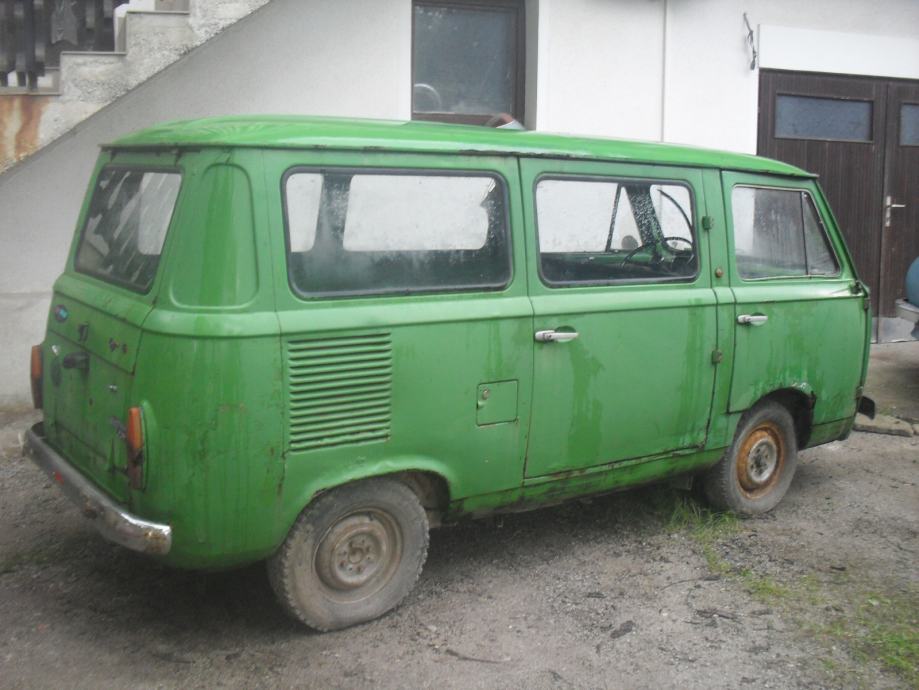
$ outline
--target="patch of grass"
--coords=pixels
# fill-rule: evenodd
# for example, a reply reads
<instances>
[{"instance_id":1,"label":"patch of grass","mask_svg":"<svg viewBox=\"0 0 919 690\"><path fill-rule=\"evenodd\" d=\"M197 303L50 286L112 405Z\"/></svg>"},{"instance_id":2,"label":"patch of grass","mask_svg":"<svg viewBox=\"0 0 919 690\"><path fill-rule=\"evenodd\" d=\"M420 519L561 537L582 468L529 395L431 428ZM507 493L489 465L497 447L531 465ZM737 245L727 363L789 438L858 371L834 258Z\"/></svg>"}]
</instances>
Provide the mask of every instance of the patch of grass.
<instances>
[{"instance_id":1,"label":"patch of grass","mask_svg":"<svg viewBox=\"0 0 919 690\"><path fill-rule=\"evenodd\" d=\"M790 598L792 594L792 590L788 585L780 583L770 576L759 575L748 569L745 569L739 573L740 578L742 579L746 587L753 597L765 604L774 604L779 600L786 600Z\"/></svg>"},{"instance_id":2,"label":"patch of grass","mask_svg":"<svg viewBox=\"0 0 919 690\"><path fill-rule=\"evenodd\" d=\"M687 494L675 492L670 502L667 523L670 529L681 531L689 531L693 538L703 544L710 544L734 534L739 530L739 520L734 514L713 511L695 500Z\"/></svg>"},{"instance_id":3,"label":"patch of grass","mask_svg":"<svg viewBox=\"0 0 919 690\"><path fill-rule=\"evenodd\" d=\"M858 661L875 660L888 670L897 674L911 687L919 687L919 591L914 591L906 594L888 595L874 593L862 594L849 612L844 612L826 624L814 628L814 633L830 642L841 642L849 648Z\"/></svg>"},{"instance_id":4,"label":"patch of grass","mask_svg":"<svg viewBox=\"0 0 919 690\"><path fill-rule=\"evenodd\" d=\"M681 490L658 491L651 498L650 509L670 530L687 534L695 541L711 572L741 582L753 598L762 603L774 607L795 621L802 630L815 637L828 647L828 654L819 660L826 672L833 677L855 681L861 666L873 662L902 679L908 687L919 687L919 588L906 593L892 594L876 583L866 590L865 584L853 581L851 574L833 573L827 578L811 573L781 581L748 568L740 569L723 558L718 549L720 542L741 532L742 522L732 514L712 511ZM832 656L829 648L844 650L852 665L847 660Z\"/></svg>"}]
</instances>

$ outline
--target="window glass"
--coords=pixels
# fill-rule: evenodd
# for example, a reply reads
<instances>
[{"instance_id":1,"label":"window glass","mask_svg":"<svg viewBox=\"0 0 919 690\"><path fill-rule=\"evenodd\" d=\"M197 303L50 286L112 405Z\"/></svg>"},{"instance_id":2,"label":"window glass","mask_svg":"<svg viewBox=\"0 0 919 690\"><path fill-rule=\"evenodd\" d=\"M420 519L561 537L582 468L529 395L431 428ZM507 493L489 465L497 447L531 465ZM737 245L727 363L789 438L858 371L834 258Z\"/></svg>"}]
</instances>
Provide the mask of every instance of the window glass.
<instances>
[{"instance_id":1,"label":"window glass","mask_svg":"<svg viewBox=\"0 0 919 690\"><path fill-rule=\"evenodd\" d=\"M543 178L536 185L536 203L541 275L549 284L600 283L634 280L667 280L692 278L696 273L697 264L692 223L692 200L690 190L682 185L627 181Z\"/></svg>"},{"instance_id":2,"label":"window glass","mask_svg":"<svg viewBox=\"0 0 919 690\"><path fill-rule=\"evenodd\" d=\"M900 120L900 145L919 146L919 104L903 104L901 107Z\"/></svg>"},{"instance_id":3,"label":"window glass","mask_svg":"<svg viewBox=\"0 0 919 690\"><path fill-rule=\"evenodd\" d=\"M75 265L77 271L142 292L149 290L154 278L177 198L181 180L181 174L112 168L101 171L97 179L86 222L76 254Z\"/></svg>"},{"instance_id":4,"label":"window glass","mask_svg":"<svg viewBox=\"0 0 919 690\"><path fill-rule=\"evenodd\" d=\"M765 188L735 187L732 193L733 221L736 264L741 277L749 279L814 275L829 275L837 273L838 266L810 196L802 191Z\"/></svg>"},{"instance_id":5,"label":"window glass","mask_svg":"<svg viewBox=\"0 0 919 690\"><path fill-rule=\"evenodd\" d=\"M483 203L494 186L494 179L479 177L455 177L359 175L351 180L344 232L344 249L352 251L479 250L486 244L489 226L488 203Z\"/></svg>"},{"instance_id":6,"label":"window glass","mask_svg":"<svg viewBox=\"0 0 919 690\"><path fill-rule=\"evenodd\" d=\"M783 95L777 95L775 103L775 137L783 138L854 141L870 141L872 136L872 102L866 101Z\"/></svg>"},{"instance_id":7,"label":"window glass","mask_svg":"<svg viewBox=\"0 0 919 690\"><path fill-rule=\"evenodd\" d=\"M292 252L303 252L311 249L315 241L315 235L319 210L320 195L322 190L322 175L317 173L299 173L288 178L286 188L286 197L290 248Z\"/></svg>"},{"instance_id":8,"label":"window glass","mask_svg":"<svg viewBox=\"0 0 919 690\"><path fill-rule=\"evenodd\" d=\"M802 193L805 245L807 265L807 271L809 275L838 275L839 267L824 228L820 220L819 215L809 194Z\"/></svg>"},{"instance_id":9,"label":"window glass","mask_svg":"<svg viewBox=\"0 0 919 690\"><path fill-rule=\"evenodd\" d=\"M416 114L433 113L490 114L506 112L521 118L515 111L518 54L517 35L518 12L516 7L504 5L486 6L458 6L454 3L419 3L414 6L413 86L413 110Z\"/></svg>"},{"instance_id":10,"label":"window glass","mask_svg":"<svg viewBox=\"0 0 919 690\"><path fill-rule=\"evenodd\" d=\"M337 295L465 289L496 289L506 285L510 277L510 258L506 222L505 187L498 178L486 175L403 174L345 171L303 172L289 174L284 185L289 249L288 263L291 283L303 295Z\"/></svg>"}]
</instances>

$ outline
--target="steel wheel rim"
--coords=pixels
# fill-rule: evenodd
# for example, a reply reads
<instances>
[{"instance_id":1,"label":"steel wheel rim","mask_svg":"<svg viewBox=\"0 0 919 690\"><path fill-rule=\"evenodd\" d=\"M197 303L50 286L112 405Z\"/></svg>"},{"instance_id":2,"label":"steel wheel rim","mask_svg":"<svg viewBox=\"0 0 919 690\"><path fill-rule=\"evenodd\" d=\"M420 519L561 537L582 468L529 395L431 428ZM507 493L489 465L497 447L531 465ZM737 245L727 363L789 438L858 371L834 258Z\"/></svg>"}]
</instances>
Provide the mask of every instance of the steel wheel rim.
<instances>
[{"instance_id":1,"label":"steel wheel rim","mask_svg":"<svg viewBox=\"0 0 919 690\"><path fill-rule=\"evenodd\" d=\"M330 598L343 602L355 602L378 593L392 578L402 560L403 546L402 534L395 519L387 512L373 507L346 515L331 526L319 542L313 560L314 569L324 590Z\"/></svg>"},{"instance_id":2,"label":"steel wheel rim","mask_svg":"<svg viewBox=\"0 0 919 690\"><path fill-rule=\"evenodd\" d=\"M787 455L787 450L782 430L773 422L767 421L754 428L746 437L738 450L736 464L736 474L740 490L746 497L754 499L759 498L767 494L775 487L783 473Z\"/></svg>"}]
</instances>

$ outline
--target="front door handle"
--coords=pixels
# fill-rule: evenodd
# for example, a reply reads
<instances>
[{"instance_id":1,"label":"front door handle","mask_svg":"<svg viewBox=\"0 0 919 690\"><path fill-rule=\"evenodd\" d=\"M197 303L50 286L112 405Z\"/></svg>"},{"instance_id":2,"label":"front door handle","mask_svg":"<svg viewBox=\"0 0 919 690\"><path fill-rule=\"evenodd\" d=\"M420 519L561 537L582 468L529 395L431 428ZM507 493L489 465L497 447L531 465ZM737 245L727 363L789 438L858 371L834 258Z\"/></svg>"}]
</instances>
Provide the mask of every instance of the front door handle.
<instances>
[{"instance_id":1,"label":"front door handle","mask_svg":"<svg viewBox=\"0 0 919 690\"><path fill-rule=\"evenodd\" d=\"M574 340L579 336L579 332L571 331L540 330L535 333L534 337L537 342L568 342Z\"/></svg>"},{"instance_id":2,"label":"front door handle","mask_svg":"<svg viewBox=\"0 0 919 690\"><path fill-rule=\"evenodd\" d=\"M748 325L757 326L765 324L768 320L768 316L756 314L752 315L746 314L742 314L737 317L737 323L743 325Z\"/></svg>"}]
</instances>

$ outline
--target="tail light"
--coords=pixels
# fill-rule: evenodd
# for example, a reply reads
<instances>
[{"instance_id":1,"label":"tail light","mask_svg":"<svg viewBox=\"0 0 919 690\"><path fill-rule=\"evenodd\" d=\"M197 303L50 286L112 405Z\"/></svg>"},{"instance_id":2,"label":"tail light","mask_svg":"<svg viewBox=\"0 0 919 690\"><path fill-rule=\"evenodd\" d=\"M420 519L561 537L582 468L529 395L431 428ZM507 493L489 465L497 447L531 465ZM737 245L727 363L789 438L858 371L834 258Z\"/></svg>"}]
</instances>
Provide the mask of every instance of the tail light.
<instances>
[{"instance_id":1,"label":"tail light","mask_svg":"<svg viewBox=\"0 0 919 690\"><path fill-rule=\"evenodd\" d=\"M142 411L140 407L131 407L128 411L125 437L128 451L127 466L127 473L131 487L135 489L142 489L144 484L144 436Z\"/></svg>"},{"instance_id":2,"label":"tail light","mask_svg":"<svg viewBox=\"0 0 919 690\"><path fill-rule=\"evenodd\" d=\"M31 350L30 374L31 384L31 391L33 404L36 409L42 409L43 405L42 383L43 375L43 358L41 345L34 345Z\"/></svg>"}]
</instances>

